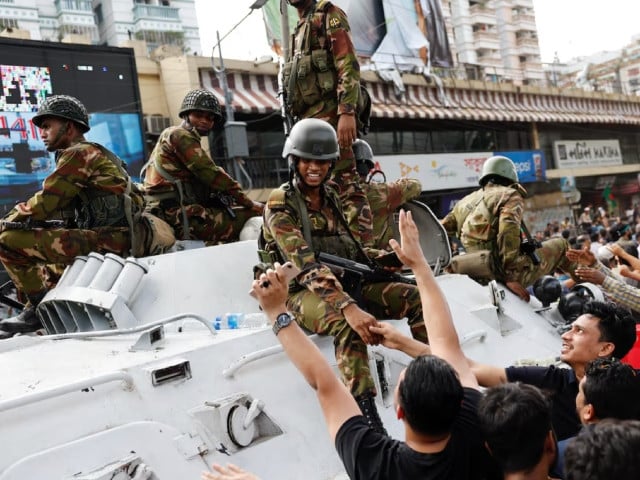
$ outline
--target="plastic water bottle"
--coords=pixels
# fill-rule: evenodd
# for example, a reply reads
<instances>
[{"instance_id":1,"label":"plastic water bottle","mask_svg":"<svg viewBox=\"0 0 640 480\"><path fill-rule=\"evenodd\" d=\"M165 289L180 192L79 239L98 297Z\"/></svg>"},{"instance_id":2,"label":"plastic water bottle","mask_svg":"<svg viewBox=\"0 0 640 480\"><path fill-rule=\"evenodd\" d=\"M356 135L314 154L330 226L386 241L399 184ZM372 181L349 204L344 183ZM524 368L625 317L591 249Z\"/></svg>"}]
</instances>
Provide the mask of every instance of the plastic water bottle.
<instances>
[{"instance_id":1,"label":"plastic water bottle","mask_svg":"<svg viewBox=\"0 0 640 480\"><path fill-rule=\"evenodd\" d=\"M239 328L239 325L241 321L241 318L242 314L236 313L229 313L226 315L227 327L227 328L231 329L235 329Z\"/></svg>"},{"instance_id":2,"label":"plastic water bottle","mask_svg":"<svg viewBox=\"0 0 640 480\"><path fill-rule=\"evenodd\" d=\"M242 326L248 328L258 328L267 326L268 324L266 316L264 313L248 313L250 314L245 314L243 319Z\"/></svg>"}]
</instances>

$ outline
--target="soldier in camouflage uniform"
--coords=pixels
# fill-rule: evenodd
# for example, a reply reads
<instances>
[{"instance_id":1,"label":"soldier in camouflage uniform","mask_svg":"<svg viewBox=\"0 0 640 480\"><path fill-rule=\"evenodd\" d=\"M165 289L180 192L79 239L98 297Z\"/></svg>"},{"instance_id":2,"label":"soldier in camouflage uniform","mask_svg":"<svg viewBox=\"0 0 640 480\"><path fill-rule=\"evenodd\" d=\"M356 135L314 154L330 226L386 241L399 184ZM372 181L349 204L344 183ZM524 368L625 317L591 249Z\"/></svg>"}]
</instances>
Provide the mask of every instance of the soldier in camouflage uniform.
<instances>
[{"instance_id":1,"label":"soldier in camouflage uniform","mask_svg":"<svg viewBox=\"0 0 640 480\"><path fill-rule=\"evenodd\" d=\"M555 238L542 242L542 246L536 250L540 263L535 265L530 256L522 252L521 248L525 190L518 182L518 175L514 164L508 157L496 156L485 160L479 182L482 188L464 197L442 221L446 231L451 236L457 236L468 254L486 249L491 252L493 278L506 284L509 289L526 301L530 300L529 295L525 288L533 284L539 278L545 275L552 274L559 269L573 276L576 265L568 260L565 255L570 246L564 238Z\"/></svg>"},{"instance_id":2,"label":"soldier in camouflage uniform","mask_svg":"<svg viewBox=\"0 0 640 480\"><path fill-rule=\"evenodd\" d=\"M213 93L206 90L192 90L184 97L179 114L183 120L180 126L169 127L162 132L145 168L144 186L147 210L173 226L177 238L203 240L208 246L236 241L247 219L262 214L263 205L253 201L245 195L239 184L211 159L201 146L201 135L206 135L217 124L223 122L220 106ZM242 208L230 208L234 203ZM231 216L230 209L236 217Z\"/></svg>"},{"instance_id":3,"label":"soldier in camouflage uniform","mask_svg":"<svg viewBox=\"0 0 640 480\"><path fill-rule=\"evenodd\" d=\"M407 317L414 338L426 343L427 338L417 286L400 283L384 282L363 285L358 301L346 291L331 270L316 260L317 253L324 252L359 261L367 261L363 257L378 257L388 252L362 247L353 236L340 208L340 201L332 183L326 181L339 152L335 131L328 123L315 119L304 119L294 126L284 146L283 155L288 160L291 171L290 181L271 193L265 211L264 231L265 250L272 252L280 262L290 261L301 269L287 303L298 322L307 329L320 334L333 336L338 366L344 381L374 428L383 429L375 405L375 389L368 362L367 345L376 345L381 340L369 331L369 327L377 324L377 319L399 319Z\"/></svg>"},{"instance_id":4,"label":"soldier in camouflage uniform","mask_svg":"<svg viewBox=\"0 0 640 480\"><path fill-rule=\"evenodd\" d=\"M337 131L340 148L340 157L332 171L332 180L338 185L345 215L357 229L353 232L363 243L368 244L373 241L371 211L357 174L351 145L358 135L357 109L360 99L360 68L351 36L348 20L344 12L327 0L287 0L298 12L299 20L291 40L290 57L285 64L283 74L287 113L294 119L315 118L329 122Z\"/></svg>"},{"instance_id":5,"label":"soldier in camouflage uniform","mask_svg":"<svg viewBox=\"0 0 640 480\"><path fill-rule=\"evenodd\" d=\"M101 145L86 141L83 134L90 129L87 111L81 102L71 96L59 95L46 98L32 122L40 128L42 138L48 151L56 153L56 169L43 181L43 188L27 201L19 203L3 220L35 226L28 229L6 229L0 233L0 259L19 292L29 300L21 315L0 322L1 331L12 333L34 331L42 327L34 309L52 285L50 272L71 263L76 256L94 252L128 255L131 246L127 210L124 199L128 197L137 208L142 208L142 197L130 191L131 182L119 158ZM34 228L48 220L71 217L76 219L68 222L74 228Z\"/></svg>"},{"instance_id":6,"label":"soldier in camouflage uniform","mask_svg":"<svg viewBox=\"0 0 640 480\"><path fill-rule=\"evenodd\" d=\"M391 251L389 241L393 236L394 231L391 225L394 212L403 204L418 197L422 190L421 182L416 179L403 178L394 182L386 183L367 182L367 178L374 166L372 149L368 143L358 138L352 146L355 158L357 171L361 178L363 188L372 211L374 247Z\"/></svg>"}]
</instances>

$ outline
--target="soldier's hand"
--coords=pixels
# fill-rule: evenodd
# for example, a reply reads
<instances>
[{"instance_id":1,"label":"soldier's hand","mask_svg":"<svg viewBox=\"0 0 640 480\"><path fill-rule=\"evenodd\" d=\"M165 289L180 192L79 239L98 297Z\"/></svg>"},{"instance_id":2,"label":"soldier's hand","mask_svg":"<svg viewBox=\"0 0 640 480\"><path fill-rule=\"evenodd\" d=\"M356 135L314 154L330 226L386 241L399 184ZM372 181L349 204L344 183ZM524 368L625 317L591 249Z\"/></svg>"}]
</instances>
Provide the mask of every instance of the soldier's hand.
<instances>
[{"instance_id":1,"label":"soldier's hand","mask_svg":"<svg viewBox=\"0 0 640 480\"><path fill-rule=\"evenodd\" d=\"M361 338L367 345L378 345L382 339L379 335L370 331L369 327L378 325L375 317L361 309L355 304L350 304L342 310L342 312L347 322L351 327Z\"/></svg>"},{"instance_id":2,"label":"soldier's hand","mask_svg":"<svg viewBox=\"0 0 640 480\"><path fill-rule=\"evenodd\" d=\"M592 268L586 267L578 267L575 271L576 276L582 280L588 282L598 285L602 285L604 281L605 277L604 273L598 270Z\"/></svg>"},{"instance_id":3,"label":"soldier's hand","mask_svg":"<svg viewBox=\"0 0 640 480\"><path fill-rule=\"evenodd\" d=\"M596 264L597 262L595 255L591 251L587 246L583 249L569 249L566 254L566 256L570 261L579 263L583 265L591 266Z\"/></svg>"},{"instance_id":4,"label":"soldier's hand","mask_svg":"<svg viewBox=\"0 0 640 480\"><path fill-rule=\"evenodd\" d=\"M507 288L519 297L524 301L528 303L530 300L530 294L520 283L515 281L507 282L506 283Z\"/></svg>"},{"instance_id":5,"label":"soldier's hand","mask_svg":"<svg viewBox=\"0 0 640 480\"><path fill-rule=\"evenodd\" d=\"M357 136L356 122L355 115L349 114L343 114L339 116L337 128L337 134L340 147L343 149L351 148L352 143L356 140Z\"/></svg>"}]
</instances>

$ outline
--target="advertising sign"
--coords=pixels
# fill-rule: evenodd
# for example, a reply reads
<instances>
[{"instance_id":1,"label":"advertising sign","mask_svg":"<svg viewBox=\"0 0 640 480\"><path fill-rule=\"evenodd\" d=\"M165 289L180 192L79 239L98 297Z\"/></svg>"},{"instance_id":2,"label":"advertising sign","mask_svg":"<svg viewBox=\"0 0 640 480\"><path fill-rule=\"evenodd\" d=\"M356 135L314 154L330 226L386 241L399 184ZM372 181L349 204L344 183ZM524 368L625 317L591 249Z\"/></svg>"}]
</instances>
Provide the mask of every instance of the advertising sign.
<instances>
[{"instance_id":1,"label":"advertising sign","mask_svg":"<svg viewBox=\"0 0 640 480\"><path fill-rule=\"evenodd\" d=\"M557 168L578 168L612 166L622 165L623 161L620 146L618 140L562 140L554 142L554 154Z\"/></svg>"},{"instance_id":2,"label":"advertising sign","mask_svg":"<svg viewBox=\"0 0 640 480\"><path fill-rule=\"evenodd\" d=\"M477 188L484 161L489 157L495 155L505 155L514 161L521 184L545 179L545 164L543 152L537 151L503 152L483 152L410 155L376 156L377 163L384 172L388 181L393 181L402 178L416 178L422 182L423 191L431 191L464 188Z\"/></svg>"}]
</instances>

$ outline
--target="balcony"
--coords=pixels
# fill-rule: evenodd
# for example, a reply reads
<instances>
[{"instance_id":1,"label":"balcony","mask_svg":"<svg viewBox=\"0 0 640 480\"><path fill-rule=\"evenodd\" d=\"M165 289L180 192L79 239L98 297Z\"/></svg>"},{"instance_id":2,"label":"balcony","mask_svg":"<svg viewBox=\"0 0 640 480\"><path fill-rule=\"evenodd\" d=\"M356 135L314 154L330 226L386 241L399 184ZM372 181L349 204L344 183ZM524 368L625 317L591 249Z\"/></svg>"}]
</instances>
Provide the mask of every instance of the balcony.
<instances>
[{"instance_id":1,"label":"balcony","mask_svg":"<svg viewBox=\"0 0 640 480\"><path fill-rule=\"evenodd\" d=\"M476 4L470 7L469 11L472 23L478 23L485 24L496 25L497 22L495 10L484 6L481 4Z\"/></svg>"},{"instance_id":2,"label":"balcony","mask_svg":"<svg viewBox=\"0 0 640 480\"><path fill-rule=\"evenodd\" d=\"M534 37L520 37L516 39L516 45L520 54L523 55L540 55L538 39Z\"/></svg>"},{"instance_id":3,"label":"balcony","mask_svg":"<svg viewBox=\"0 0 640 480\"><path fill-rule=\"evenodd\" d=\"M500 43L499 38L497 32L487 31L475 31L474 34L474 47L477 49L496 50L500 48Z\"/></svg>"},{"instance_id":4,"label":"balcony","mask_svg":"<svg viewBox=\"0 0 640 480\"><path fill-rule=\"evenodd\" d=\"M528 8L532 10L533 10L534 6L533 5L533 0L512 0L512 5L515 7L521 7Z\"/></svg>"},{"instance_id":5,"label":"balcony","mask_svg":"<svg viewBox=\"0 0 640 480\"><path fill-rule=\"evenodd\" d=\"M513 24L515 24L517 30L530 30L535 31L536 29L535 16L531 14L519 13L513 15L512 20Z\"/></svg>"},{"instance_id":6,"label":"balcony","mask_svg":"<svg viewBox=\"0 0 640 480\"><path fill-rule=\"evenodd\" d=\"M55 4L57 13L59 15L67 13L82 13L86 14L88 13L92 14L92 0L55 0Z\"/></svg>"},{"instance_id":7,"label":"balcony","mask_svg":"<svg viewBox=\"0 0 640 480\"><path fill-rule=\"evenodd\" d=\"M134 17L134 22L137 22L141 20L160 20L174 22L180 21L179 12L179 8L173 7L136 4L133 9Z\"/></svg>"}]
</instances>

